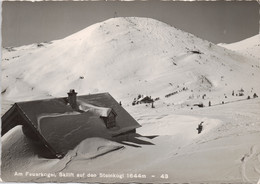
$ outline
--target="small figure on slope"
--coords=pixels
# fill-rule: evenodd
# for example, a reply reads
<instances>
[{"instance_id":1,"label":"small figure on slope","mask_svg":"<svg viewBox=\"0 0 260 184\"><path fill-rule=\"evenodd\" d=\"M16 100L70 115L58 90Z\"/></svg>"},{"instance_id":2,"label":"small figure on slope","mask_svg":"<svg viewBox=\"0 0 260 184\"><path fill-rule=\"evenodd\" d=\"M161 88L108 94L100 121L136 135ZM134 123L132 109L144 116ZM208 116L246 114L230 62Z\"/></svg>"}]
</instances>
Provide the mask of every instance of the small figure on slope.
<instances>
[{"instance_id":1,"label":"small figure on slope","mask_svg":"<svg viewBox=\"0 0 260 184\"><path fill-rule=\"evenodd\" d=\"M151 107L151 108L155 108L154 103L153 101Z\"/></svg>"},{"instance_id":2,"label":"small figure on slope","mask_svg":"<svg viewBox=\"0 0 260 184\"><path fill-rule=\"evenodd\" d=\"M205 122L202 121L198 126L197 131L198 129L198 134L200 134L203 128L203 125L201 125Z\"/></svg>"}]
</instances>

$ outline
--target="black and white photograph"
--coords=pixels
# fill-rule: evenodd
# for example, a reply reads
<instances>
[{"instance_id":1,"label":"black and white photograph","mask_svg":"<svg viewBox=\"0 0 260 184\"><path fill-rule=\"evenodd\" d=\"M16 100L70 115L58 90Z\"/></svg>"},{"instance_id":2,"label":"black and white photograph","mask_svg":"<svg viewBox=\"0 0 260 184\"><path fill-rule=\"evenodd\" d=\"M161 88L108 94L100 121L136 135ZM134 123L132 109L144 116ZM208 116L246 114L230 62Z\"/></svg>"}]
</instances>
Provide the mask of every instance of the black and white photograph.
<instances>
[{"instance_id":1,"label":"black and white photograph","mask_svg":"<svg viewBox=\"0 0 260 184\"><path fill-rule=\"evenodd\" d=\"M105 1L2 1L1 87L1 180L5 182L26 183L131 183L220 184L260 184L260 36L259 31L260 1L140 1Z\"/></svg>"}]
</instances>

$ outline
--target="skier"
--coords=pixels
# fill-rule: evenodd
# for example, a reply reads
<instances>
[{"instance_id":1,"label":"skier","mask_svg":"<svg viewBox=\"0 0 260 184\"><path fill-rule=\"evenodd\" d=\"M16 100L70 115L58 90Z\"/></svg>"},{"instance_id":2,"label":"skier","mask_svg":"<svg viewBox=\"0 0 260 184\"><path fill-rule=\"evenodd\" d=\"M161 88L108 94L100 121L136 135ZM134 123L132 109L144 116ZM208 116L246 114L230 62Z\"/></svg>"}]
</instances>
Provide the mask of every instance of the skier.
<instances>
[{"instance_id":1,"label":"skier","mask_svg":"<svg viewBox=\"0 0 260 184\"><path fill-rule=\"evenodd\" d=\"M198 134L200 134L203 128L203 125L201 125L205 122L202 121L198 126L197 131L198 129Z\"/></svg>"}]
</instances>

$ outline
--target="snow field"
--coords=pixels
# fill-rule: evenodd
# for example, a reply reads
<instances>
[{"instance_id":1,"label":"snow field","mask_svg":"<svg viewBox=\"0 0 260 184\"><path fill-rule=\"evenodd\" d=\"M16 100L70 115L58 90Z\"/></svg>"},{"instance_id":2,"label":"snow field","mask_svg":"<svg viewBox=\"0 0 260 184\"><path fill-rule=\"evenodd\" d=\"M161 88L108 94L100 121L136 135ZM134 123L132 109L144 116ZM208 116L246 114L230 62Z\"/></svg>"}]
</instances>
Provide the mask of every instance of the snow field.
<instances>
[{"instance_id":1,"label":"snow field","mask_svg":"<svg viewBox=\"0 0 260 184\"><path fill-rule=\"evenodd\" d=\"M259 35L240 43L221 47L153 19L130 17L132 18L114 18L91 26L66 38L48 43L35 44L16 48L3 48L2 69L2 114L6 112L12 103L18 101L65 96L68 89L74 89L81 94L108 92L116 99L122 102L123 107L143 126L136 131L143 136L136 138L151 144L139 144L135 142L125 142L139 147L118 143L95 137L85 140L72 150L63 159L49 159L38 157L30 141L23 134L20 126L16 127L7 133L2 139L2 177L11 181L38 182L54 181L63 182L133 182L170 183L176 182L183 183L256 183L260 176L260 145L259 141L260 123L260 98L252 99L254 93L260 94L259 49L257 39ZM146 179L125 178L121 181L116 178L75 178L67 177L57 178L35 177L13 177L14 171L21 172L26 171L31 172L40 172L57 173L62 172L75 173L79 172L94 173L139 173L147 175ZM143 104L132 106L132 101L140 94L160 99L154 103L155 108L151 108L151 104ZM232 91L238 92L242 87L245 96L231 96ZM197 125L203 121L203 130L201 134L197 134ZM170 178L164 181L159 176L166 173ZM202 108L192 106L201 102L206 106ZM151 139L144 136L158 136ZM213 106L208 107L209 100ZM155 178L147 177L156 174ZM249 94L251 99L245 100Z\"/></svg>"}]
</instances>

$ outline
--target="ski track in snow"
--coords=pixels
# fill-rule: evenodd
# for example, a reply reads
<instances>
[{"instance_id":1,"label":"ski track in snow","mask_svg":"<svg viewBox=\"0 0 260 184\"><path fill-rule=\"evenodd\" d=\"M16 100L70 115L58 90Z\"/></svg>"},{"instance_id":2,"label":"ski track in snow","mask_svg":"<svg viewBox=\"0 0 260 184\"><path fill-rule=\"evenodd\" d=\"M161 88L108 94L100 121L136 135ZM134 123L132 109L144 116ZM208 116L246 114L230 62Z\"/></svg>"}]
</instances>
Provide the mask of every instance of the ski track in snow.
<instances>
[{"instance_id":1,"label":"ski track in snow","mask_svg":"<svg viewBox=\"0 0 260 184\"><path fill-rule=\"evenodd\" d=\"M241 159L242 164L241 165L241 175L244 182L255 183L251 181L247 175L247 165L249 165L248 162L254 158L254 156L255 158L256 156L259 162L258 164L260 164L260 162L259 158L257 156L260 154L260 152L257 152L257 148L256 145L253 145L250 149L249 153L246 153ZM253 166L256 171L257 171L259 175L260 173L256 167L257 166ZM252 166L252 165L249 166L253 167ZM260 175L259 176L260 178Z\"/></svg>"}]
</instances>

